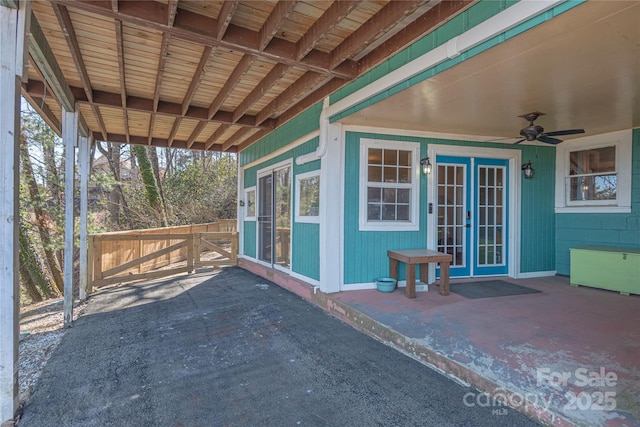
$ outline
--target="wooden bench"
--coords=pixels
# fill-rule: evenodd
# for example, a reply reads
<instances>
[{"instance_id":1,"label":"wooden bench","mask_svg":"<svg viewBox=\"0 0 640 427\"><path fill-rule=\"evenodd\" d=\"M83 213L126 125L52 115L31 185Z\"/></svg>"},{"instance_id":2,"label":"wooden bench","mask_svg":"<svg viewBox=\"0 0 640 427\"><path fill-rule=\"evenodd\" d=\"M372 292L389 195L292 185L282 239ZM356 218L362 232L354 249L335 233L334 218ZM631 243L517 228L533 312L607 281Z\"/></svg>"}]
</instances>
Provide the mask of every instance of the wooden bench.
<instances>
[{"instance_id":1,"label":"wooden bench","mask_svg":"<svg viewBox=\"0 0 640 427\"><path fill-rule=\"evenodd\" d=\"M416 297L416 287L415 266L420 264L420 280L426 284L428 281L428 263L440 263L440 277L439 294L444 296L449 295L449 268L453 258L450 254L424 249L412 249L408 250L390 250L387 252L390 262L390 276L397 280L398 278L398 261L406 263L406 287L405 292L407 297L412 299Z\"/></svg>"}]
</instances>

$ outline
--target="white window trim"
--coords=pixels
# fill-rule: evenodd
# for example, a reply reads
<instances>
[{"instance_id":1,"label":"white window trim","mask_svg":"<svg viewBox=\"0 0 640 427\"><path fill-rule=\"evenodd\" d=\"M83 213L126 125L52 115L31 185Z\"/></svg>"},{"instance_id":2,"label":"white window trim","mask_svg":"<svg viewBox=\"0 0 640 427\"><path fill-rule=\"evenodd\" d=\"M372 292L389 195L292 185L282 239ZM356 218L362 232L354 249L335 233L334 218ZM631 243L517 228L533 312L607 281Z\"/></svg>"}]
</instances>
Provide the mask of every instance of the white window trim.
<instances>
[{"instance_id":1,"label":"white window trim","mask_svg":"<svg viewBox=\"0 0 640 427\"><path fill-rule=\"evenodd\" d=\"M320 170L314 170L314 171L303 173L296 175L295 196L295 222L302 223L320 223L320 214L314 216L304 215L300 215L299 211L300 203L300 181L306 179L314 177L318 177L320 180Z\"/></svg>"},{"instance_id":2,"label":"white window trim","mask_svg":"<svg viewBox=\"0 0 640 427\"><path fill-rule=\"evenodd\" d=\"M359 175L360 179L359 192L359 231L419 231L420 172L420 144L412 142L369 139L364 138L360 140L360 171ZM410 221L406 222L396 221L368 221L367 214L367 206L368 148L393 149L411 151L412 173L411 192Z\"/></svg>"},{"instance_id":3,"label":"white window trim","mask_svg":"<svg viewBox=\"0 0 640 427\"><path fill-rule=\"evenodd\" d=\"M631 213L632 169L632 130L625 130L610 133L568 140L557 147L556 156L556 174L555 213ZM566 200L566 179L569 175L569 157L571 152L608 147L615 146L616 152L617 192L617 199L609 201L592 201L570 202Z\"/></svg>"},{"instance_id":4,"label":"white window trim","mask_svg":"<svg viewBox=\"0 0 640 427\"><path fill-rule=\"evenodd\" d=\"M257 202L257 193L256 186L252 186L254 187L245 188L244 191L244 220L247 221L256 221ZM249 215L249 199L248 195L252 190L254 193L254 215Z\"/></svg>"}]
</instances>

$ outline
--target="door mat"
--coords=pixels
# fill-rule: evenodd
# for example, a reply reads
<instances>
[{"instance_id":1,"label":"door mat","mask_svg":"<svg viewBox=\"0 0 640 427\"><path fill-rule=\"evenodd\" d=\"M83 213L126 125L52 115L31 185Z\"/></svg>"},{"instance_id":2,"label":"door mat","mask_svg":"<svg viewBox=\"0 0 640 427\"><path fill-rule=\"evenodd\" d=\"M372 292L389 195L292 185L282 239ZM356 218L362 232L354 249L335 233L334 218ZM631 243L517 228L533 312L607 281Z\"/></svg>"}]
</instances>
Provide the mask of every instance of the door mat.
<instances>
[{"instance_id":1,"label":"door mat","mask_svg":"<svg viewBox=\"0 0 640 427\"><path fill-rule=\"evenodd\" d=\"M499 280L493 280L491 281L470 282L458 283L454 283L450 284L450 291L469 299L475 299L496 297L518 295L524 294L541 293L541 291L523 286Z\"/></svg>"}]
</instances>

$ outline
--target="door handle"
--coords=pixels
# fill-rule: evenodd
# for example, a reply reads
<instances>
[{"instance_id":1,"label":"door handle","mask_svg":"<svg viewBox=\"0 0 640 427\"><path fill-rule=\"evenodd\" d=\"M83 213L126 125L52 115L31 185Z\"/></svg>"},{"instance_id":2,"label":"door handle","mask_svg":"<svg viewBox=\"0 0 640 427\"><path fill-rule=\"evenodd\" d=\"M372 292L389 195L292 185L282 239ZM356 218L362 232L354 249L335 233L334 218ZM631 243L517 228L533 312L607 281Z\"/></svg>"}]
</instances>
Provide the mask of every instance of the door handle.
<instances>
[{"instance_id":1,"label":"door handle","mask_svg":"<svg viewBox=\"0 0 640 427\"><path fill-rule=\"evenodd\" d=\"M469 220L471 220L471 211L469 210L468 209L466 219Z\"/></svg>"}]
</instances>

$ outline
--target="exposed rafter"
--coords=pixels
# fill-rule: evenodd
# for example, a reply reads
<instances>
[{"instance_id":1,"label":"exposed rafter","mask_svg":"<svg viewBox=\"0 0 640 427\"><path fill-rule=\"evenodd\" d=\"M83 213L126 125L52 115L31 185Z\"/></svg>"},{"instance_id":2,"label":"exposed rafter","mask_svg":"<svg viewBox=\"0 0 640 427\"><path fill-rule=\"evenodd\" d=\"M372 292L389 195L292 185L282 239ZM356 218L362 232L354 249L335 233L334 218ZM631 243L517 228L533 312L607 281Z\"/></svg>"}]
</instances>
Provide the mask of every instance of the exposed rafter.
<instances>
[{"instance_id":1,"label":"exposed rafter","mask_svg":"<svg viewBox=\"0 0 640 427\"><path fill-rule=\"evenodd\" d=\"M402 1L391 1L385 6L372 18L366 22L348 37L337 47L331 53L330 67L336 67L360 51L374 40L379 34L384 33L397 24L399 20L413 12L420 6L430 0L406 0Z\"/></svg>"},{"instance_id":2,"label":"exposed rafter","mask_svg":"<svg viewBox=\"0 0 640 427\"><path fill-rule=\"evenodd\" d=\"M217 25L215 35L217 39L222 39L228 27L239 4L239 0L227 0L223 2L217 21Z\"/></svg>"},{"instance_id":3,"label":"exposed rafter","mask_svg":"<svg viewBox=\"0 0 640 427\"><path fill-rule=\"evenodd\" d=\"M226 141L222 144L222 148L221 151L227 151L236 144L237 141L242 141L246 136L246 135L252 131L252 129L248 128L244 128L240 129L231 137Z\"/></svg>"},{"instance_id":4,"label":"exposed rafter","mask_svg":"<svg viewBox=\"0 0 640 427\"><path fill-rule=\"evenodd\" d=\"M258 45L260 50L264 50L280 28L285 20L293 10L297 2L298 1L285 0L281 0L277 2L275 7L263 25L259 32L259 43Z\"/></svg>"},{"instance_id":5,"label":"exposed rafter","mask_svg":"<svg viewBox=\"0 0 640 427\"><path fill-rule=\"evenodd\" d=\"M208 123L204 122L199 122L194 129L192 133L187 141L187 147L185 148L191 148L193 145L195 141L202 131L206 125Z\"/></svg>"},{"instance_id":6,"label":"exposed rafter","mask_svg":"<svg viewBox=\"0 0 640 427\"><path fill-rule=\"evenodd\" d=\"M229 23L223 38L218 39L216 31L218 27L218 20L183 9L176 15L173 27L167 24L167 6L162 3L134 0L119 3L119 12L114 13L110 6L103 2L88 0L52 0L53 4L64 5L96 14L156 30L180 39L209 46L218 46L238 52L258 56L270 61L282 63L348 80L354 78L356 74L357 64L353 61L348 60L338 65L330 64L331 59L329 54L316 50L299 61L295 59L296 53L296 44L283 39L273 39L269 46L263 50L260 49L260 36L259 32L249 30Z\"/></svg>"},{"instance_id":7,"label":"exposed rafter","mask_svg":"<svg viewBox=\"0 0 640 427\"><path fill-rule=\"evenodd\" d=\"M77 69L86 95L91 103L91 107L94 114L103 137L106 140L107 133L106 128L98 107L92 103L92 88L87 71L86 67L84 63L75 32L68 11L65 6L59 5L52 5L52 6L67 42L68 47Z\"/></svg>"},{"instance_id":8,"label":"exposed rafter","mask_svg":"<svg viewBox=\"0 0 640 427\"><path fill-rule=\"evenodd\" d=\"M296 59L300 60L306 56L311 50L315 48L316 44L321 40L359 4L361 0L356 1L335 1L316 22L309 29L298 42L296 46Z\"/></svg>"},{"instance_id":9,"label":"exposed rafter","mask_svg":"<svg viewBox=\"0 0 640 427\"><path fill-rule=\"evenodd\" d=\"M208 46L205 47L191 82L188 88L182 104L182 115L185 115L187 112L194 95L197 88L201 82L206 65L212 53L212 48Z\"/></svg>"},{"instance_id":10,"label":"exposed rafter","mask_svg":"<svg viewBox=\"0 0 640 427\"><path fill-rule=\"evenodd\" d=\"M246 73L255 59L255 57L251 55L245 55L236 66L231 75L210 105L208 109L208 117L210 119L216 114L223 103L241 79Z\"/></svg>"},{"instance_id":11,"label":"exposed rafter","mask_svg":"<svg viewBox=\"0 0 640 427\"><path fill-rule=\"evenodd\" d=\"M111 133L106 136L108 141L116 143L126 143L126 139L125 135L119 134L111 134ZM147 137L132 135L130 138L131 144L142 145L147 145ZM169 147L168 143L168 139L162 138L153 138L152 145L156 147ZM172 148L176 148L187 149L187 141L181 140L174 140ZM205 150L205 143L197 142L192 145L190 149L195 150ZM215 144L208 148L211 151L222 151L222 144ZM228 149L227 151L232 153L237 152L237 147L233 146ZM97 133L93 133L94 139L99 139L101 135Z\"/></svg>"},{"instance_id":12,"label":"exposed rafter","mask_svg":"<svg viewBox=\"0 0 640 427\"><path fill-rule=\"evenodd\" d=\"M182 118L176 118L176 119L173 124L169 136L167 140L167 145L168 147L172 147L178 130L182 122Z\"/></svg>"},{"instance_id":13,"label":"exposed rafter","mask_svg":"<svg viewBox=\"0 0 640 427\"><path fill-rule=\"evenodd\" d=\"M222 137L231 126L229 125L221 125L208 139L205 143L205 150L209 150L215 143L218 139Z\"/></svg>"},{"instance_id":14,"label":"exposed rafter","mask_svg":"<svg viewBox=\"0 0 640 427\"><path fill-rule=\"evenodd\" d=\"M118 58L118 62L122 105L124 109L123 114L123 121L127 143L129 140L129 124L127 108L126 80L125 76L124 55L123 33L122 22L115 19L116 46ZM114 0L115 4L117 8L117 1Z\"/></svg>"},{"instance_id":15,"label":"exposed rafter","mask_svg":"<svg viewBox=\"0 0 640 427\"><path fill-rule=\"evenodd\" d=\"M285 75L289 68L288 66L281 64L277 64L265 77L251 92L234 111L232 120L234 123L241 118L244 114L253 104L261 99L265 94L268 91Z\"/></svg>"}]
</instances>

